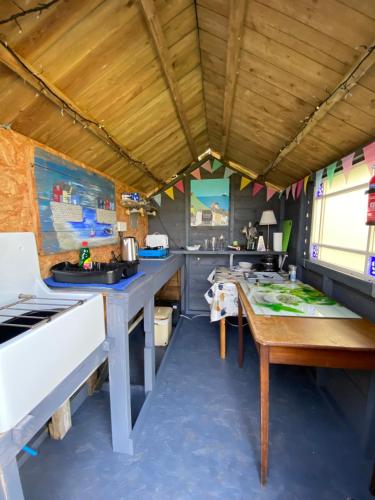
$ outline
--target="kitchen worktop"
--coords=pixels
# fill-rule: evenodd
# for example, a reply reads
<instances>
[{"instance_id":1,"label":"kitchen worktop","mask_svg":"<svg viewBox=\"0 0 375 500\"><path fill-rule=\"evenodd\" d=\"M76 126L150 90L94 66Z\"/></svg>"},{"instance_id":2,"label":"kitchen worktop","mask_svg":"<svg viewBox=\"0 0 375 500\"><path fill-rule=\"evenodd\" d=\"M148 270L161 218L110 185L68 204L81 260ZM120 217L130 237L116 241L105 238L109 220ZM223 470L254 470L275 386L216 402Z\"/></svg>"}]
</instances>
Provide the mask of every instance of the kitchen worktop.
<instances>
[{"instance_id":1,"label":"kitchen worktop","mask_svg":"<svg viewBox=\"0 0 375 500\"><path fill-rule=\"evenodd\" d=\"M201 250L191 251L184 249L170 249L170 253L178 255L178 254L197 255L209 255L213 256L218 255L250 255L254 256L267 255L283 255L287 252L263 251L232 250L215 251L209 250Z\"/></svg>"}]
</instances>

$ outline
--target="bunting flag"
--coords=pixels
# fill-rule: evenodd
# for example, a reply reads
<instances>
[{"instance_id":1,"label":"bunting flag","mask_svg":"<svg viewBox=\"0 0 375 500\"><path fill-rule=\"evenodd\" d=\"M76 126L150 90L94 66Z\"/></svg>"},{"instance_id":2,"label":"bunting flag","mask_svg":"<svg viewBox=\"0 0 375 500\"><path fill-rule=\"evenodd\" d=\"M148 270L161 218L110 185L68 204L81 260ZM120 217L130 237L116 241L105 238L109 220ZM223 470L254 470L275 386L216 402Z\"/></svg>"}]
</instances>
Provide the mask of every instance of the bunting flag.
<instances>
[{"instance_id":1,"label":"bunting flag","mask_svg":"<svg viewBox=\"0 0 375 500\"><path fill-rule=\"evenodd\" d=\"M232 174L236 173L233 170L228 167L225 167L224 176L224 178L229 178Z\"/></svg>"},{"instance_id":2,"label":"bunting flag","mask_svg":"<svg viewBox=\"0 0 375 500\"><path fill-rule=\"evenodd\" d=\"M242 191L246 186L250 184L251 180L245 177L241 177L240 190Z\"/></svg>"},{"instance_id":3,"label":"bunting flag","mask_svg":"<svg viewBox=\"0 0 375 500\"><path fill-rule=\"evenodd\" d=\"M223 165L219 160L215 159L214 160L212 166L212 172L214 172L218 169Z\"/></svg>"},{"instance_id":4,"label":"bunting flag","mask_svg":"<svg viewBox=\"0 0 375 500\"><path fill-rule=\"evenodd\" d=\"M160 206L161 206L161 195L160 193L152 197L155 202Z\"/></svg>"},{"instance_id":5,"label":"bunting flag","mask_svg":"<svg viewBox=\"0 0 375 500\"><path fill-rule=\"evenodd\" d=\"M183 180L179 180L175 185L175 186L180 192L184 193L184 185Z\"/></svg>"},{"instance_id":6,"label":"bunting flag","mask_svg":"<svg viewBox=\"0 0 375 500\"><path fill-rule=\"evenodd\" d=\"M266 186L267 193L266 194L266 200L267 202L274 196L277 191L277 190L269 186Z\"/></svg>"},{"instance_id":7,"label":"bunting flag","mask_svg":"<svg viewBox=\"0 0 375 500\"><path fill-rule=\"evenodd\" d=\"M296 198L297 200L300 196L302 192L304 181L303 179L302 179L297 182L296 194Z\"/></svg>"},{"instance_id":8,"label":"bunting flag","mask_svg":"<svg viewBox=\"0 0 375 500\"><path fill-rule=\"evenodd\" d=\"M329 186L331 186L333 181L334 176L337 164L337 162L335 162L326 167L328 183L329 183Z\"/></svg>"},{"instance_id":9,"label":"bunting flag","mask_svg":"<svg viewBox=\"0 0 375 500\"><path fill-rule=\"evenodd\" d=\"M287 187L285 193L286 191L286 200L288 200L290 192L291 186L289 186Z\"/></svg>"},{"instance_id":10,"label":"bunting flag","mask_svg":"<svg viewBox=\"0 0 375 500\"><path fill-rule=\"evenodd\" d=\"M322 181L322 180L324 169L320 169L320 170L316 172L315 177L315 189L316 191L319 187Z\"/></svg>"},{"instance_id":11,"label":"bunting flag","mask_svg":"<svg viewBox=\"0 0 375 500\"><path fill-rule=\"evenodd\" d=\"M279 192L279 197L278 195L279 199L281 199L284 192L284 190L283 190Z\"/></svg>"},{"instance_id":12,"label":"bunting flag","mask_svg":"<svg viewBox=\"0 0 375 500\"><path fill-rule=\"evenodd\" d=\"M202 168L209 172L210 173L212 173L211 163L210 160L207 160L206 162L201 165L201 169Z\"/></svg>"},{"instance_id":13,"label":"bunting flag","mask_svg":"<svg viewBox=\"0 0 375 500\"><path fill-rule=\"evenodd\" d=\"M191 174L194 177L199 180L201 179L201 176L200 169L198 166L198 168L192 171Z\"/></svg>"},{"instance_id":14,"label":"bunting flag","mask_svg":"<svg viewBox=\"0 0 375 500\"><path fill-rule=\"evenodd\" d=\"M350 172L353 166L354 152L341 159L342 163L343 171L345 178L346 182L347 182Z\"/></svg>"},{"instance_id":15,"label":"bunting flag","mask_svg":"<svg viewBox=\"0 0 375 500\"><path fill-rule=\"evenodd\" d=\"M253 187L252 195L253 197L257 195L265 186L264 185L257 182L254 182Z\"/></svg>"},{"instance_id":16,"label":"bunting flag","mask_svg":"<svg viewBox=\"0 0 375 500\"><path fill-rule=\"evenodd\" d=\"M174 190L173 186L169 188L164 191L169 197L170 198L173 200L174 200Z\"/></svg>"},{"instance_id":17,"label":"bunting flag","mask_svg":"<svg viewBox=\"0 0 375 500\"><path fill-rule=\"evenodd\" d=\"M310 175L307 175L303 180L304 190L305 196L307 192L307 186L309 179Z\"/></svg>"},{"instance_id":18,"label":"bunting flag","mask_svg":"<svg viewBox=\"0 0 375 500\"><path fill-rule=\"evenodd\" d=\"M371 174L373 173L372 170L375 166L375 141L370 144L364 147L363 150L364 158L367 164Z\"/></svg>"},{"instance_id":19,"label":"bunting flag","mask_svg":"<svg viewBox=\"0 0 375 500\"><path fill-rule=\"evenodd\" d=\"M296 197L296 194L297 182L296 182L294 183L293 183L291 187L292 195L292 196L295 201Z\"/></svg>"}]
</instances>

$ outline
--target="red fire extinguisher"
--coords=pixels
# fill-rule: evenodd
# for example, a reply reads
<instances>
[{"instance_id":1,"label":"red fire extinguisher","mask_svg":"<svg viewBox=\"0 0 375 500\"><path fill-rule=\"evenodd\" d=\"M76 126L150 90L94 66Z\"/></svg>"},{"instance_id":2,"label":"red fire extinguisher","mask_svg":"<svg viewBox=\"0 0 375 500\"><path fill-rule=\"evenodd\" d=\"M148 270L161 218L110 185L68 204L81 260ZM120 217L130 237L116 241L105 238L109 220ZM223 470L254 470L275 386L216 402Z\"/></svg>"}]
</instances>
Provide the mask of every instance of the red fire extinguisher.
<instances>
[{"instance_id":1,"label":"red fire extinguisher","mask_svg":"<svg viewBox=\"0 0 375 500\"><path fill-rule=\"evenodd\" d=\"M369 182L369 188L366 192L367 195L368 193L368 201L367 220L366 224L369 225L375 225L375 168L374 170L374 174L371 178Z\"/></svg>"}]
</instances>

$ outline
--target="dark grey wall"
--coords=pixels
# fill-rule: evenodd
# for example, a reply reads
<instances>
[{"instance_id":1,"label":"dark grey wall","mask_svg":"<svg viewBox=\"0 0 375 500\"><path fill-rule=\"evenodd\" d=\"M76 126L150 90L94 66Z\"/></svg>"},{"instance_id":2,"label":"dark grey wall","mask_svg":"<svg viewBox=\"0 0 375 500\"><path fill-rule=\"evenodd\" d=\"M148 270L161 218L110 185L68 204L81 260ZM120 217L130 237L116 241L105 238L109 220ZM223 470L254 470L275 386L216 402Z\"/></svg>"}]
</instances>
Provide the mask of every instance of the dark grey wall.
<instances>
[{"instance_id":1,"label":"dark grey wall","mask_svg":"<svg viewBox=\"0 0 375 500\"><path fill-rule=\"evenodd\" d=\"M149 232L169 233L170 239L170 248L179 248L191 244L202 244L204 239L223 234L227 243L237 239L241 244L245 244L245 239L241 232L242 227L250 221L254 223L259 220L264 209L273 209L279 225L270 227L270 239L272 248L272 235L274 231L280 230L280 213L281 203L276 194L267 204L266 199L266 190L264 189L256 196L252 197L252 184L240 191L241 174L233 174L230 178L230 223L228 227L208 228L190 227L190 181L194 178L190 175L184 176L185 195L175 189L175 200L171 200L168 196L162 193L162 204L158 216L149 218ZM224 167L222 167L212 174L201 169L202 179L223 178ZM263 233L266 235L266 228Z\"/></svg>"}]
</instances>

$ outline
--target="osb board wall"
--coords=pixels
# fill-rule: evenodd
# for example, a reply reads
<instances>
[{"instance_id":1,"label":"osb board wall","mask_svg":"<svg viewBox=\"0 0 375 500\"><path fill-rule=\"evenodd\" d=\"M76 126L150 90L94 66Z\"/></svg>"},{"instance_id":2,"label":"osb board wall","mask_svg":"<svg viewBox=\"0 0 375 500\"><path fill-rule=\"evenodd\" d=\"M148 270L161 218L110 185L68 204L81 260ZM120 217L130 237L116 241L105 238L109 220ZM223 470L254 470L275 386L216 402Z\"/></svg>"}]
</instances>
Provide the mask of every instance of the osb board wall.
<instances>
[{"instance_id":1,"label":"osb board wall","mask_svg":"<svg viewBox=\"0 0 375 500\"><path fill-rule=\"evenodd\" d=\"M0 129L0 232L19 232L26 231L35 233L38 242L39 258L42 276L48 276L50 267L55 263L67 260L76 263L78 256L78 251L63 252L51 255L43 255L41 251L39 225L39 218L35 187L33 167L35 146L39 146L64 159L71 161L89 170L94 170L82 163L31 139L9 130ZM132 188L122 183L115 182L117 221L126 221L128 228L127 235L135 236L141 244L148 230L147 217L138 216L138 226L136 230L131 228L130 221L125 209L120 205L121 193ZM111 251L119 252L119 245L110 245L101 247L91 248L92 260L105 261L111 257ZM104 176L112 180L109 176Z\"/></svg>"}]
</instances>

